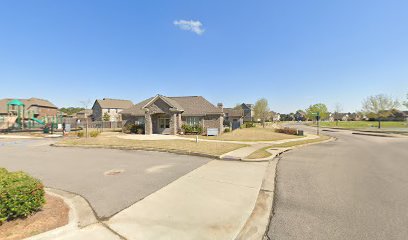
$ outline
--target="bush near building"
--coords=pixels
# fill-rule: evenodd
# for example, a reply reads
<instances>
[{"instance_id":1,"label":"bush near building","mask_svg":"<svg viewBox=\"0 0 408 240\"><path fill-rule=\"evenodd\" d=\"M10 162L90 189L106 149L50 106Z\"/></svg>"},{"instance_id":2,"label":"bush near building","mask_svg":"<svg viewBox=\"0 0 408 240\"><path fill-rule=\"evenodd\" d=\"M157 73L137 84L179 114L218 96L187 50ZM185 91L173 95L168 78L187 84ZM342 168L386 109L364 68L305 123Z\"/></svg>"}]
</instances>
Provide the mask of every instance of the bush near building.
<instances>
[{"instance_id":1,"label":"bush near building","mask_svg":"<svg viewBox=\"0 0 408 240\"><path fill-rule=\"evenodd\" d=\"M28 216L35 212L39 211L45 203L45 199L44 195L45 193L43 184L38 180L23 172L8 172L5 168L0 168L0 224L5 221Z\"/></svg>"}]
</instances>

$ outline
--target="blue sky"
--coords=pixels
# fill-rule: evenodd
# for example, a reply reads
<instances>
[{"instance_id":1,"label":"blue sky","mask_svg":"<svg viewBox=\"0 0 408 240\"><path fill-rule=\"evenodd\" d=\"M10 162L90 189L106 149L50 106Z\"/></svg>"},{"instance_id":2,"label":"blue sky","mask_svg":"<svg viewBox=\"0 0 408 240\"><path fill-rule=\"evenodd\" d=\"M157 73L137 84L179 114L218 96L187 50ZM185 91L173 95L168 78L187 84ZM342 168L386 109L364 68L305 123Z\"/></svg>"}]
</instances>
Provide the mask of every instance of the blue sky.
<instances>
[{"instance_id":1,"label":"blue sky","mask_svg":"<svg viewBox=\"0 0 408 240\"><path fill-rule=\"evenodd\" d=\"M72 1L10 1L1 1L0 12L0 97L39 97L49 99L59 106L80 106L81 100L107 97L129 99L136 102L159 93L168 96L202 95L214 103L223 102L226 107L242 102L252 103L261 97L268 98L272 111L289 112L305 108L313 103L324 102L331 109L339 102L347 112L361 109L361 102L366 96L383 93L402 100L408 89L408 1L343 0L335 1L278 1L274 0L256 1L191 1ZM189 25L174 25L181 20L198 22L203 25L188 30Z\"/></svg>"}]
</instances>

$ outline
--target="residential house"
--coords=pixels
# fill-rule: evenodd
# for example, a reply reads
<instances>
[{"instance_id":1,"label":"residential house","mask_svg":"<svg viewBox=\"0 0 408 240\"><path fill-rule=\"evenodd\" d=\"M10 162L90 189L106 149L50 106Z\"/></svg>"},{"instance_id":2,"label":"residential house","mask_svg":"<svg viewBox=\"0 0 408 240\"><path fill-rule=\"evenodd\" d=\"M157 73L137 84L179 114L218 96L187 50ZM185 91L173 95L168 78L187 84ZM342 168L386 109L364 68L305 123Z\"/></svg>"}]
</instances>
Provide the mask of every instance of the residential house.
<instances>
[{"instance_id":1,"label":"residential house","mask_svg":"<svg viewBox=\"0 0 408 240\"><path fill-rule=\"evenodd\" d=\"M243 118L244 114L242 109L228 108L223 108L224 116L224 125L227 125L232 127L232 130L234 130L240 127L243 123Z\"/></svg>"},{"instance_id":2,"label":"residential house","mask_svg":"<svg viewBox=\"0 0 408 240\"><path fill-rule=\"evenodd\" d=\"M93 110L91 109L86 109L82 110L78 112L75 114L74 115L75 118L80 119L92 118Z\"/></svg>"},{"instance_id":3,"label":"residential house","mask_svg":"<svg viewBox=\"0 0 408 240\"><path fill-rule=\"evenodd\" d=\"M33 117L38 118L56 116L58 115L58 108L54 104L49 101L44 99L34 98L33 97L28 99L16 99L24 104L24 118L31 118ZM6 116L10 114L17 115L18 107L13 105L7 107L7 103L15 99L9 98L4 99L0 99L0 115Z\"/></svg>"},{"instance_id":4,"label":"residential house","mask_svg":"<svg viewBox=\"0 0 408 240\"><path fill-rule=\"evenodd\" d=\"M93 115L92 116L94 121L101 121L105 118L104 117L105 114L109 115L109 121L115 122L116 121L121 121L121 115L120 113L125 109L129 108L134 105L133 104L130 100L124 100L116 99L104 98L101 100L96 100L92 108Z\"/></svg>"},{"instance_id":5,"label":"residential house","mask_svg":"<svg viewBox=\"0 0 408 240\"><path fill-rule=\"evenodd\" d=\"M276 112L272 111L270 111L270 120L272 120L274 122L279 122L281 118L280 114Z\"/></svg>"},{"instance_id":6,"label":"residential house","mask_svg":"<svg viewBox=\"0 0 408 240\"><path fill-rule=\"evenodd\" d=\"M403 112L405 116L405 121L407 121L408 123L408 111L403 111Z\"/></svg>"},{"instance_id":7,"label":"residential house","mask_svg":"<svg viewBox=\"0 0 408 240\"><path fill-rule=\"evenodd\" d=\"M241 105L242 111L243 109L244 116L243 118L244 122L250 121L254 121L254 105L252 104L242 103Z\"/></svg>"},{"instance_id":8,"label":"residential house","mask_svg":"<svg viewBox=\"0 0 408 240\"><path fill-rule=\"evenodd\" d=\"M134 105L128 109L122 111L122 117L126 124L130 123L134 123L138 125L144 125L145 134L166 134L175 135L182 131L182 125L184 124L192 126L199 125L203 126L204 132L208 128L217 128L220 135L223 131L223 112L221 107L216 107L204 98L199 96L168 97L161 95L155 95L157 96L145 100L139 103Z\"/></svg>"}]
</instances>

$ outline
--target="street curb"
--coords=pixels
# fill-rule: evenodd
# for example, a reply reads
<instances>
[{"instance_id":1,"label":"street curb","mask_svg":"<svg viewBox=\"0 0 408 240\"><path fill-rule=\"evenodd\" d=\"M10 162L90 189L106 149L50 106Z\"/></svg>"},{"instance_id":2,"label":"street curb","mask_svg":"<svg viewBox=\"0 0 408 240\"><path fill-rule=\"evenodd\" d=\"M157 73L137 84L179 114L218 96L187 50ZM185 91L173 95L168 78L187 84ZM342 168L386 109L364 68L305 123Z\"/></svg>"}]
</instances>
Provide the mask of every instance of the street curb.
<instances>
[{"instance_id":1,"label":"street curb","mask_svg":"<svg viewBox=\"0 0 408 240\"><path fill-rule=\"evenodd\" d=\"M267 227L269 224L270 215L271 215L274 198L275 183L275 179L277 160L271 160L268 164L256 202L253 210L242 229L241 230L235 240L260 240L264 237Z\"/></svg>"},{"instance_id":2,"label":"street curb","mask_svg":"<svg viewBox=\"0 0 408 240\"><path fill-rule=\"evenodd\" d=\"M368 133L362 132L352 132L352 134L357 135L373 136L380 137L396 138L400 137L401 136L387 135L376 133L372 134L367 132Z\"/></svg>"},{"instance_id":3,"label":"street curb","mask_svg":"<svg viewBox=\"0 0 408 240\"><path fill-rule=\"evenodd\" d=\"M78 145L72 146L74 145L56 144L52 144L49 146L56 147L67 147L76 148L93 149L97 148L102 149L114 149L119 150L140 151L146 151L161 152L172 153L182 155L194 156L210 158L215 159L222 159L218 156L208 154L193 152L188 152L176 150L167 149L155 148L146 148L130 147L114 146L110 146L90 145Z\"/></svg>"},{"instance_id":4,"label":"street curb","mask_svg":"<svg viewBox=\"0 0 408 240\"><path fill-rule=\"evenodd\" d=\"M407 132L397 131L386 131L388 130L383 131L367 130L361 130L350 128L343 128L321 127L323 131L328 130L328 131L333 130L347 131L351 131L361 133L366 133L383 134L387 134L392 135L390 134L398 135L394 137L402 137L406 136Z\"/></svg>"},{"instance_id":5,"label":"street curb","mask_svg":"<svg viewBox=\"0 0 408 240\"><path fill-rule=\"evenodd\" d=\"M68 224L52 230L45 232L39 234L26 239L35 240L41 240L56 239L60 236L69 232L80 229L85 227L99 222L96 218L93 210L89 204L84 198L79 195L65 191L57 189L49 188L45 188L46 193L63 199L63 201L70 207Z\"/></svg>"},{"instance_id":6,"label":"street curb","mask_svg":"<svg viewBox=\"0 0 408 240\"><path fill-rule=\"evenodd\" d=\"M324 141L309 143L288 148L284 148L269 150L273 155L268 158L269 163L267 167L263 178L262 183L254 208L251 214L242 228L235 239L236 240L260 240L264 239L266 232L267 234L268 227L272 213L274 201L276 171L276 169L279 160L277 157L283 153L294 149L310 145L324 143L337 140L336 138L332 137ZM265 161L267 160L258 159L258 161ZM255 161L246 161L249 162L257 162Z\"/></svg>"}]
</instances>

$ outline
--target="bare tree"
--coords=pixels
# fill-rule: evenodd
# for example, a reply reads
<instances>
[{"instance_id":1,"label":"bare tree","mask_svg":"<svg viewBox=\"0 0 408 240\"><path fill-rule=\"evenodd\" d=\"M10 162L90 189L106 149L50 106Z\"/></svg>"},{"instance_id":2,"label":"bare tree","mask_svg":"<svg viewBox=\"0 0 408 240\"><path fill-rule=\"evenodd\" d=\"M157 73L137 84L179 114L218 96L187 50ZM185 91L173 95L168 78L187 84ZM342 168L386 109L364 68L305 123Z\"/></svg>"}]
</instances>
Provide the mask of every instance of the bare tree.
<instances>
[{"instance_id":1,"label":"bare tree","mask_svg":"<svg viewBox=\"0 0 408 240\"><path fill-rule=\"evenodd\" d=\"M269 118L270 114L270 108L269 108L267 99L263 98L260 98L255 104L254 108L255 118L260 119L262 123L262 126L265 127L265 121Z\"/></svg>"},{"instance_id":2,"label":"bare tree","mask_svg":"<svg viewBox=\"0 0 408 240\"><path fill-rule=\"evenodd\" d=\"M87 138L88 136L88 128L89 124L88 120L87 111L92 103L93 102L89 99L85 100L79 102L82 104L85 109L85 114L84 114L86 121L86 132L85 134Z\"/></svg>"},{"instance_id":3,"label":"bare tree","mask_svg":"<svg viewBox=\"0 0 408 240\"><path fill-rule=\"evenodd\" d=\"M334 120L339 120L341 116L340 115L340 114L343 110L343 108L341 104L340 103L336 103L334 107Z\"/></svg>"},{"instance_id":4,"label":"bare tree","mask_svg":"<svg viewBox=\"0 0 408 240\"><path fill-rule=\"evenodd\" d=\"M403 102L403 104L407 109L408 107L408 93L406 96L407 100Z\"/></svg>"},{"instance_id":5,"label":"bare tree","mask_svg":"<svg viewBox=\"0 0 408 240\"><path fill-rule=\"evenodd\" d=\"M364 100L363 103L363 107L362 109L365 114L369 117L377 119L378 123L379 123L378 128L381 128L381 120L391 115L392 114L392 110L398 108L399 104L400 103L396 100L391 99L393 98L387 96L383 94L378 94L380 95L371 96Z\"/></svg>"}]
</instances>

